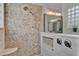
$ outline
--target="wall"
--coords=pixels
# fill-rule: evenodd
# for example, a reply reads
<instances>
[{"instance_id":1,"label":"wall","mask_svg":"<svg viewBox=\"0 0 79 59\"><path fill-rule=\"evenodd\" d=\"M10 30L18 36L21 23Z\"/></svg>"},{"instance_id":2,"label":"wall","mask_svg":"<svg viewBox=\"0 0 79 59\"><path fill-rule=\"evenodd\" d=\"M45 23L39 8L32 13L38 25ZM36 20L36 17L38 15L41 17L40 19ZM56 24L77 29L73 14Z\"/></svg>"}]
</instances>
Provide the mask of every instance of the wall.
<instances>
[{"instance_id":1,"label":"wall","mask_svg":"<svg viewBox=\"0 0 79 59\"><path fill-rule=\"evenodd\" d=\"M68 28L67 21L68 21L67 16L67 12L68 8L72 8L74 6L79 5L75 3L65 3L61 5L63 6L62 7L63 19L63 32L66 33L70 34L74 34L78 35L79 33L79 28L77 32L73 32L72 28Z\"/></svg>"},{"instance_id":2,"label":"wall","mask_svg":"<svg viewBox=\"0 0 79 59\"><path fill-rule=\"evenodd\" d=\"M4 41L4 37L5 39L4 34L4 29L2 28L0 28L0 50L4 49L5 44Z\"/></svg>"},{"instance_id":3,"label":"wall","mask_svg":"<svg viewBox=\"0 0 79 59\"><path fill-rule=\"evenodd\" d=\"M0 50L4 49L5 44L4 41L5 37L3 36L5 35L4 32L4 7L3 3L0 3Z\"/></svg>"},{"instance_id":4,"label":"wall","mask_svg":"<svg viewBox=\"0 0 79 59\"><path fill-rule=\"evenodd\" d=\"M5 15L6 19L5 18L6 24L5 26L6 28L6 33L5 46L6 48L17 47L18 47L18 48L17 52L16 52L12 54L9 55L22 55L20 56L24 55L22 56L27 55L36 55L40 53L40 39L38 37L38 33L42 31L42 26L41 28L42 20L42 7L37 5L28 4L24 4L20 3L22 4L16 3L18 4L14 4L10 3L12 4L6 4L6 11L5 9L6 13L6 17ZM24 7L28 7L29 9L26 8L26 10L24 10Z\"/></svg>"},{"instance_id":5,"label":"wall","mask_svg":"<svg viewBox=\"0 0 79 59\"><path fill-rule=\"evenodd\" d=\"M59 10L61 11L62 9L62 3L35 3L36 5L40 5L44 7L45 8L47 8Z\"/></svg>"}]
</instances>

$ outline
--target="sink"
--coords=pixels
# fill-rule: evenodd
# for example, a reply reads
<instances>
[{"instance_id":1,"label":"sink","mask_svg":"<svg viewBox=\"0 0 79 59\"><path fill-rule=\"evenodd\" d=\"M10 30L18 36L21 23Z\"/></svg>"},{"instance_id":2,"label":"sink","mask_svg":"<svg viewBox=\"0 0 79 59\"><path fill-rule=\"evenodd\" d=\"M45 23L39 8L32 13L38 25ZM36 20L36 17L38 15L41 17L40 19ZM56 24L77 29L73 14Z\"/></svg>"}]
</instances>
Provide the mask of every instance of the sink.
<instances>
[{"instance_id":1,"label":"sink","mask_svg":"<svg viewBox=\"0 0 79 59\"><path fill-rule=\"evenodd\" d=\"M7 55L12 53L16 51L17 51L18 48L9 48L1 50L0 51L0 56Z\"/></svg>"}]
</instances>

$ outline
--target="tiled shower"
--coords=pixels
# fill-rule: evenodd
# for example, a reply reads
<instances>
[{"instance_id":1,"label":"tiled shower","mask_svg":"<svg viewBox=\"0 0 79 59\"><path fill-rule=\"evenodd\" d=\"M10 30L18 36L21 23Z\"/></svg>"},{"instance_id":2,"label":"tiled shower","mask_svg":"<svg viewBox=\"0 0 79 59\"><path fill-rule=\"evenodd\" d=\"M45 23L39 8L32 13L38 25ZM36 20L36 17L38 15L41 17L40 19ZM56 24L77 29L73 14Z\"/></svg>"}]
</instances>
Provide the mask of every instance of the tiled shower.
<instances>
[{"instance_id":1,"label":"tiled shower","mask_svg":"<svg viewBox=\"0 0 79 59\"><path fill-rule=\"evenodd\" d=\"M6 22L5 27L6 31L5 29L6 33L5 31L5 39L6 37L5 42L5 47L7 48L14 47L18 47L18 49L15 53L9 54L12 55L36 55L40 54L40 41L39 43L40 39L39 40L38 35L41 30L41 25L42 17L41 19L42 11L42 7L37 5L27 4L22 3L24 4L20 3L22 4L19 3L15 4L17 3L13 3L9 4L5 4L5 9L6 7L5 11L5 15L6 13L5 18L5 24Z\"/></svg>"},{"instance_id":2,"label":"tiled shower","mask_svg":"<svg viewBox=\"0 0 79 59\"><path fill-rule=\"evenodd\" d=\"M39 56L37 55L44 56L72 56L77 55L75 56L79 55L79 50L78 52L79 47L77 46L79 46L79 42L78 42L79 37L78 33L79 31L78 27L79 29L78 23L79 25L79 18L78 20L79 12L79 5L77 4L64 4L56 3L58 4L49 3L51 4L47 3L46 4L42 3L44 4L37 3L39 4L27 3L3 3L5 4L0 4L0 16L1 14L0 19L0 46L1 52L0 50L0 55L13 56ZM9 49L7 48L13 48L13 50ZM8 52L3 52L6 51Z\"/></svg>"}]
</instances>

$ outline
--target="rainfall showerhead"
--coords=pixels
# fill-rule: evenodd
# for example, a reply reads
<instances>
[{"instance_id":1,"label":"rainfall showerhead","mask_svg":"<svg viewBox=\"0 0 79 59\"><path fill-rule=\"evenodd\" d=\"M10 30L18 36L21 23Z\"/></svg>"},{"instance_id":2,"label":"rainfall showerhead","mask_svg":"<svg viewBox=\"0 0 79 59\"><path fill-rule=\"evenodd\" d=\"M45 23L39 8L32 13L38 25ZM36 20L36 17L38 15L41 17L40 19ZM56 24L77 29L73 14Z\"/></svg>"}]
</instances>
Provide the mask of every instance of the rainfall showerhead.
<instances>
[{"instance_id":1,"label":"rainfall showerhead","mask_svg":"<svg viewBox=\"0 0 79 59\"><path fill-rule=\"evenodd\" d=\"M30 11L30 10L26 5L24 8L25 11L29 10L29 12L33 15L32 11Z\"/></svg>"}]
</instances>

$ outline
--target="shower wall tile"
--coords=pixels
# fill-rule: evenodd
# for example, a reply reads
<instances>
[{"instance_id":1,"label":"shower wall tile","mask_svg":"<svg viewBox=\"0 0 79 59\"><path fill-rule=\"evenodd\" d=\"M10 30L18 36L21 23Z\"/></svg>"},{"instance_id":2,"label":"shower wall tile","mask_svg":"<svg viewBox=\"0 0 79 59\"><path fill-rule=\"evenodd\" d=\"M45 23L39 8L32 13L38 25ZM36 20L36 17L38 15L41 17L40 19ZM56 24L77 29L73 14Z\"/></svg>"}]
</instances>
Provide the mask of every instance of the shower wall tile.
<instances>
[{"instance_id":1,"label":"shower wall tile","mask_svg":"<svg viewBox=\"0 0 79 59\"><path fill-rule=\"evenodd\" d=\"M5 38L4 35L4 29L2 28L0 28L0 50L4 49L5 44L4 39Z\"/></svg>"},{"instance_id":2,"label":"shower wall tile","mask_svg":"<svg viewBox=\"0 0 79 59\"><path fill-rule=\"evenodd\" d=\"M38 38L38 34L41 30L41 26L42 16L42 7L37 5L28 4L24 4L20 3L22 4L18 3L17 4L15 3L16 4L9 3L11 4L6 4L6 26L5 24L6 28L6 37L5 35L6 38L5 43L5 47L8 48L14 47L18 47L18 50L15 52L9 55L17 55L21 56L24 55L22 56L29 55L36 55L40 53L40 39ZM28 7L28 8L25 12L24 7Z\"/></svg>"}]
</instances>

